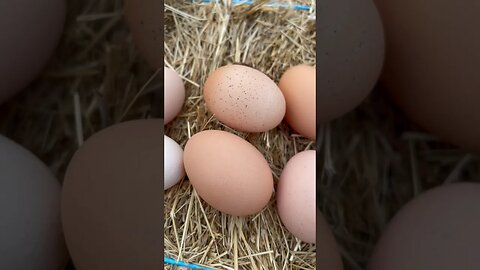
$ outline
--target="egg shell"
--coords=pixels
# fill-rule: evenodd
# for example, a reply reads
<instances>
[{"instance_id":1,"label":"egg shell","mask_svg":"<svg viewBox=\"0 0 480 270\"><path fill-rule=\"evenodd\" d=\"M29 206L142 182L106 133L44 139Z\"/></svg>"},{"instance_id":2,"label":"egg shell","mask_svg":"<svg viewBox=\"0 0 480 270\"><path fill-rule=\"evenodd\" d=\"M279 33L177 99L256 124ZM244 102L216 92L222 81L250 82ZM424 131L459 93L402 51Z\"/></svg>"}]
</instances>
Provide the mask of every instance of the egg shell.
<instances>
[{"instance_id":1,"label":"egg shell","mask_svg":"<svg viewBox=\"0 0 480 270\"><path fill-rule=\"evenodd\" d=\"M480 62L480 37L478 27L480 23L480 2L475 0L456 1L452 0L432 0L420 1L410 0L404 1L376 0L384 22L386 34L387 50L385 66L381 81L382 87L388 91L396 102L411 119L435 135L444 140L469 150L480 152L480 77L478 73Z\"/></svg>"},{"instance_id":2,"label":"egg shell","mask_svg":"<svg viewBox=\"0 0 480 270\"><path fill-rule=\"evenodd\" d=\"M449 269L475 270L480 269L480 212L477 208L480 204L480 183L457 183L444 185L425 192L405 205L393 218L388 224L376 246L368 266L368 270L414 270Z\"/></svg>"},{"instance_id":3,"label":"egg shell","mask_svg":"<svg viewBox=\"0 0 480 270\"><path fill-rule=\"evenodd\" d=\"M225 213L237 216L245 216L257 213L263 209L270 200L273 190L273 178L269 165L263 156L255 147L245 140L233 134L224 131L214 130L208 130L197 133L188 140L184 152L184 164L186 172L191 183L202 199L215 208Z\"/></svg>"},{"instance_id":4,"label":"egg shell","mask_svg":"<svg viewBox=\"0 0 480 270\"><path fill-rule=\"evenodd\" d=\"M125 14L127 21L132 33L133 39L140 52L150 65L155 69L160 69L163 65L163 32L162 17L161 13L163 8L163 2L158 0L125 0Z\"/></svg>"},{"instance_id":5,"label":"egg shell","mask_svg":"<svg viewBox=\"0 0 480 270\"><path fill-rule=\"evenodd\" d=\"M64 181L61 210L66 242L74 264L77 270L103 270L107 269L126 270L136 269L157 270L162 266L163 217L163 193L161 189L163 174L163 120L150 119L124 122L107 128L91 136L74 155L67 169Z\"/></svg>"},{"instance_id":6,"label":"egg shell","mask_svg":"<svg viewBox=\"0 0 480 270\"><path fill-rule=\"evenodd\" d=\"M374 87L381 73L384 58L385 46L383 27L379 14L372 0L323 0L318 2L318 9L322 11L322 16L318 17L319 28L317 30L318 39L317 52L318 73L321 74L318 87L317 118L318 123L325 123L341 116L357 107L368 95ZM403 15L408 13L398 13Z\"/></svg>"},{"instance_id":7,"label":"egg shell","mask_svg":"<svg viewBox=\"0 0 480 270\"><path fill-rule=\"evenodd\" d=\"M227 65L217 69L209 75L204 85L204 98L209 111L213 113L217 119L230 127L241 131L250 132L262 132L270 130L279 125L285 114L286 106L284 97L277 85L265 74L253 68L241 65Z\"/></svg>"},{"instance_id":8,"label":"egg shell","mask_svg":"<svg viewBox=\"0 0 480 270\"><path fill-rule=\"evenodd\" d=\"M288 69L282 76L279 82L279 86L286 100L286 110L285 119L293 129L302 135L312 140L316 140L316 87L315 89L316 79L315 69L313 66L303 65L298 65Z\"/></svg>"},{"instance_id":9,"label":"egg shell","mask_svg":"<svg viewBox=\"0 0 480 270\"><path fill-rule=\"evenodd\" d=\"M317 207L316 213L317 231L317 237L318 241L316 242L317 264L318 269L337 270L343 270L343 264L342 259L338 251L338 245L332 232L329 225L322 214Z\"/></svg>"},{"instance_id":10,"label":"egg shell","mask_svg":"<svg viewBox=\"0 0 480 270\"><path fill-rule=\"evenodd\" d=\"M278 212L283 223L290 232L303 241L310 243L315 243L316 235L316 220L315 216L316 212L316 204L315 151L309 150L298 153L289 160L283 170L278 183L276 196Z\"/></svg>"},{"instance_id":11,"label":"egg shell","mask_svg":"<svg viewBox=\"0 0 480 270\"><path fill-rule=\"evenodd\" d=\"M185 97L185 87L183 82L177 72L165 66L164 71L164 124L168 124L170 122L178 115L182 108L184 103Z\"/></svg>"},{"instance_id":12,"label":"egg shell","mask_svg":"<svg viewBox=\"0 0 480 270\"><path fill-rule=\"evenodd\" d=\"M0 135L0 243L0 269L31 270L31 269L42 270L63 269L67 261L67 252L62 231L60 215L60 203L61 187L53 174L40 160L27 150L10 140Z\"/></svg>"},{"instance_id":13,"label":"egg shell","mask_svg":"<svg viewBox=\"0 0 480 270\"><path fill-rule=\"evenodd\" d=\"M0 44L0 104L27 87L39 74L44 68L53 54L61 36L64 25L66 9L66 5L65 0L2 0L0 3L0 32L2 36Z\"/></svg>"},{"instance_id":14,"label":"egg shell","mask_svg":"<svg viewBox=\"0 0 480 270\"><path fill-rule=\"evenodd\" d=\"M164 136L164 181L164 190L168 189L178 183L185 175L185 171L183 163L183 150L180 145L168 136Z\"/></svg>"}]
</instances>

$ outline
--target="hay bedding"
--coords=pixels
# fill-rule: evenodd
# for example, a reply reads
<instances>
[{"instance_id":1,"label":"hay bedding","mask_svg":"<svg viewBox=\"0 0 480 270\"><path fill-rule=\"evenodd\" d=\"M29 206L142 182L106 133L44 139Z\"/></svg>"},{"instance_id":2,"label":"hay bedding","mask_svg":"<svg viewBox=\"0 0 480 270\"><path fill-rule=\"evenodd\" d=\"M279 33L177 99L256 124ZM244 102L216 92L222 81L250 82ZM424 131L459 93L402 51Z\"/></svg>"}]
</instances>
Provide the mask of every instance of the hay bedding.
<instances>
[{"instance_id":1,"label":"hay bedding","mask_svg":"<svg viewBox=\"0 0 480 270\"><path fill-rule=\"evenodd\" d=\"M162 86L154 74L137 54L122 18L122 0L70 0L67 27L62 41L54 57L44 73L29 89L0 107L0 132L27 147L48 164L61 180L72 155L82 141L102 128L121 121L157 116L159 109L152 93ZM330 224L340 245L346 269L364 269L373 246L385 224L400 206L423 190L445 182L460 181L478 181L480 177L480 161L478 157L445 144L422 132L403 117L385 96L380 88L360 108L336 121L321 128L317 147L319 152L318 169L319 206ZM300 62L314 63L315 35L313 27L302 14L257 7L248 10L229 6L204 6L187 4L183 1L166 1L165 54L166 64L178 70L187 81L188 98L180 116L166 128L167 134L183 144L190 135L204 129L218 128L236 132L223 126L207 113L201 97L201 83L209 72L216 67L230 62L242 62L260 69L276 80L287 66ZM166 193L165 212L165 254L173 257L206 264L214 268L265 269L314 269L314 246L299 243L281 226L272 201L265 211L249 219L240 219L222 215L201 202L186 180ZM277 178L288 158L298 151L314 148L311 142L292 134L287 126L283 125L266 134L239 134L257 146L265 155Z\"/></svg>"},{"instance_id":2,"label":"hay bedding","mask_svg":"<svg viewBox=\"0 0 480 270\"><path fill-rule=\"evenodd\" d=\"M268 7L219 5L193 5L187 1L165 1L165 64L174 69L185 79L188 97L181 115L166 128L166 134L184 146L189 137L198 132L207 129L217 129L226 130L247 139L262 152L271 166L275 178L277 180L287 160L296 152L315 148L314 143L292 133L285 125L266 133L250 134L237 132L221 124L207 110L202 97L203 83L211 72L218 67L233 63L241 63L259 69L277 81L287 67L301 63L315 64L315 22L308 19L309 13ZM165 192L165 256L198 263L217 269L315 269L315 246L298 242L281 224L273 200L264 211L252 217L238 218L223 214L210 207L201 200L187 180ZM303 4L312 4L310 0Z\"/></svg>"}]
</instances>

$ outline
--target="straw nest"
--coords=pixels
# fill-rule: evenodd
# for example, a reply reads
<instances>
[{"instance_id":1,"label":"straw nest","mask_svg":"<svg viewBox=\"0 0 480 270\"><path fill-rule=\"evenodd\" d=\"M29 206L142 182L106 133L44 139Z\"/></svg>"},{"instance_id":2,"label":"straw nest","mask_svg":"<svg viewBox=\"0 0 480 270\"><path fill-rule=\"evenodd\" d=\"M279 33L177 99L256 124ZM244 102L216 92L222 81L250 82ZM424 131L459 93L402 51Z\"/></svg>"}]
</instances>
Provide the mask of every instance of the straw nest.
<instances>
[{"instance_id":1,"label":"straw nest","mask_svg":"<svg viewBox=\"0 0 480 270\"><path fill-rule=\"evenodd\" d=\"M70 0L67 23L63 38L53 59L41 76L24 92L0 107L0 132L25 146L38 156L62 179L69 160L80 144L95 132L120 121L158 116L159 108L154 92L162 87L156 75L138 55L122 17L122 0ZM318 158L318 205L330 224L340 246L346 269L364 269L373 247L386 223L403 204L424 190L446 182L480 180L480 161L478 157L441 142L408 122L383 93L381 86L354 112L320 128L317 144ZM269 162L276 180L285 162L296 152L316 147L311 142L295 135L285 124L265 134L242 134L221 125L206 110L202 100L202 82L215 67L232 62L242 62L257 68L277 80L287 67L299 63L315 63L315 29L305 12L263 7L233 7L229 5L208 6L180 1L166 1L165 16L165 64L176 69L185 79L188 97L182 112L177 119L166 127L166 133L184 146L189 136L203 129L224 129L242 136L259 148ZM281 225L275 210L275 200L261 213L247 219L234 218L215 211L201 201L186 180L165 193L165 255L217 268L262 269L315 269L315 247L298 242ZM311 5L313 1L295 1Z\"/></svg>"},{"instance_id":2,"label":"straw nest","mask_svg":"<svg viewBox=\"0 0 480 270\"><path fill-rule=\"evenodd\" d=\"M314 143L294 134L285 124L267 133L250 134L238 132L225 126L214 118L207 110L202 96L203 84L210 72L221 66L233 63L242 63L258 69L278 81L282 73L290 66L302 63L315 64L315 21L308 18L311 13L261 6L234 6L227 4L208 5L200 4L192 4L187 1L165 1L165 65L175 69L186 82L187 100L179 117L166 127L166 134L183 146L191 135L206 129L215 129L226 130L244 138L257 147L264 155L271 167L275 181L286 163L296 152L315 148ZM217 269L315 269L315 246L297 241L281 224L273 200L263 212L247 218L240 218L223 214L209 206L200 199L187 180L165 192L165 254L171 257L208 266ZM313 1L303 1L310 6Z\"/></svg>"}]
</instances>

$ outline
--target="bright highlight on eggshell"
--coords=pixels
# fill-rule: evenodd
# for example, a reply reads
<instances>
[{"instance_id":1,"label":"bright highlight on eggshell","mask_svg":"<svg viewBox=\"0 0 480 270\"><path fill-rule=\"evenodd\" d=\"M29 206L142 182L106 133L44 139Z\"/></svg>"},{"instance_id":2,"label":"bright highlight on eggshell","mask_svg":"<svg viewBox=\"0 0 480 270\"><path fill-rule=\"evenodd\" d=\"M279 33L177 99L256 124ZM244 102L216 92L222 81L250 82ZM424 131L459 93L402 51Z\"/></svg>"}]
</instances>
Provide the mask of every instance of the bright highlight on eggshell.
<instances>
[{"instance_id":1,"label":"bright highlight on eggshell","mask_svg":"<svg viewBox=\"0 0 480 270\"><path fill-rule=\"evenodd\" d=\"M61 212L66 241L74 264L77 270L103 270L108 269L125 270L138 269L155 270L161 268L162 262L161 250L163 237L162 230L163 224L162 220L163 202L161 198L163 173L163 129L162 120L147 119L124 122L107 128L90 137L75 154L67 168L63 187Z\"/></svg>"},{"instance_id":2,"label":"bright highlight on eggshell","mask_svg":"<svg viewBox=\"0 0 480 270\"><path fill-rule=\"evenodd\" d=\"M60 213L60 201L61 189L60 184L46 165L31 153L16 143L0 135L0 269L29 270L33 269L42 270L63 269L67 261L67 253L62 232Z\"/></svg>"},{"instance_id":3,"label":"bright highlight on eggshell","mask_svg":"<svg viewBox=\"0 0 480 270\"><path fill-rule=\"evenodd\" d=\"M278 212L283 223L290 232L303 241L310 243L315 243L316 235L316 189L315 166L315 151L309 150L298 153L289 160L283 170L278 184L276 197Z\"/></svg>"},{"instance_id":4,"label":"bright highlight on eggshell","mask_svg":"<svg viewBox=\"0 0 480 270\"><path fill-rule=\"evenodd\" d=\"M183 163L183 150L180 145L168 136L164 136L164 191L178 183L185 175L185 171Z\"/></svg>"},{"instance_id":5,"label":"bright highlight on eggshell","mask_svg":"<svg viewBox=\"0 0 480 270\"><path fill-rule=\"evenodd\" d=\"M255 147L245 140L233 134L224 131L214 130L207 130L196 134L189 139L184 149L184 164L186 172L191 183L201 198L215 208L225 213L237 216L245 216L254 214L259 212L266 206L270 199L273 191L273 177L269 165L263 156Z\"/></svg>"},{"instance_id":6,"label":"bright highlight on eggshell","mask_svg":"<svg viewBox=\"0 0 480 270\"><path fill-rule=\"evenodd\" d=\"M185 97L185 87L183 81L177 72L167 67L164 67L164 124L168 124L170 122L178 115L182 108L184 103Z\"/></svg>"},{"instance_id":7,"label":"bright highlight on eggshell","mask_svg":"<svg viewBox=\"0 0 480 270\"><path fill-rule=\"evenodd\" d=\"M368 266L368 270L426 270L451 269L474 270L480 269L480 212L478 208L480 204L480 183L457 183L444 185L425 192L405 205L392 219L383 233L376 246Z\"/></svg>"},{"instance_id":8,"label":"bright highlight on eggshell","mask_svg":"<svg viewBox=\"0 0 480 270\"><path fill-rule=\"evenodd\" d=\"M317 122L324 123L337 118L354 109L364 100L373 89L380 75L383 65L385 46L382 22L373 0L323 0L318 2L318 9L322 11L318 19L320 27L317 31L319 41L317 48L319 80L318 91L318 109ZM405 18L412 13L399 13Z\"/></svg>"},{"instance_id":9,"label":"bright highlight on eggshell","mask_svg":"<svg viewBox=\"0 0 480 270\"><path fill-rule=\"evenodd\" d=\"M288 69L282 76L279 82L279 86L286 100L286 120L293 129L302 135L312 140L316 140L316 87L315 89L316 81L315 67L307 65L298 65Z\"/></svg>"},{"instance_id":10,"label":"bright highlight on eggshell","mask_svg":"<svg viewBox=\"0 0 480 270\"><path fill-rule=\"evenodd\" d=\"M56 47L60 39L64 25L66 9L66 4L65 0L2 0L0 3L0 32L1 36L0 49L0 104L25 88L39 75L46 65L53 54Z\"/></svg>"},{"instance_id":11,"label":"bright highlight on eggshell","mask_svg":"<svg viewBox=\"0 0 480 270\"><path fill-rule=\"evenodd\" d=\"M163 2L159 0L125 0L125 14L132 33L133 38L136 45L142 55L153 68L158 69L163 65L163 50L162 46L163 34L163 28L161 20L161 11L163 8Z\"/></svg>"},{"instance_id":12,"label":"bright highlight on eggshell","mask_svg":"<svg viewBox=\"0 0 480 270\"><path fill-rule=\"evenodd\" d=\"M230 127L241 131L250 132L264 132L272 129L279 125L285 114L286 107L285 100L282 93L276 84L265 74L253 68L241 65L228 65L219 68L209 75L204 85L204 98L209 111L213 113L217 119Z\"/></svg>"}]
</instances>

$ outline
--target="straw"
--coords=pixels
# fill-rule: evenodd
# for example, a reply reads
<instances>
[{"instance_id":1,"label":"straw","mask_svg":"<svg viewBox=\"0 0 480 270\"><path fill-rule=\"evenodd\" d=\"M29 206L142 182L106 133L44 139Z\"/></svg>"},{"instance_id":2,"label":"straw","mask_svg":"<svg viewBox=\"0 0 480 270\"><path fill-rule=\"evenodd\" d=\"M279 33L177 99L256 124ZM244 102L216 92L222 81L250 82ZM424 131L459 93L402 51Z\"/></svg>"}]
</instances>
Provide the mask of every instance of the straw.
<instances>
[{"instance_id":1,"label":"straw","mask_svg":"<svg viewBox=\"0 0 480 270\"><path fill-rule=\"evenodd\" d=\"M177 261L171 258L165 257L164 259L164 263L181 267L185 267L191 269L198 269L209 270L213 270L213 269L201 266L194 264L188 263L181 261Z\"/></svg>"},{"instance_id":2,"label":"straw","mask_svg":"<svg viewBox=\"0 0 480 270\"><path fill-rule=\"evenodd\" d=\"M267 3L263 4L264 6L275 7L282 7L295 9L300 10L308 11L312 9L313 8L309 6L299 5L295 5L282 3L274 2L270 2L272 3ZM245 4L250 5L254 4L254 1L238 0L233 0L231 4L237 5L241 5ZM217 3L221 1L217 0L192 0L192 2L201 3L210 3L214 2Z\"/></svg>"}]
</instances>

